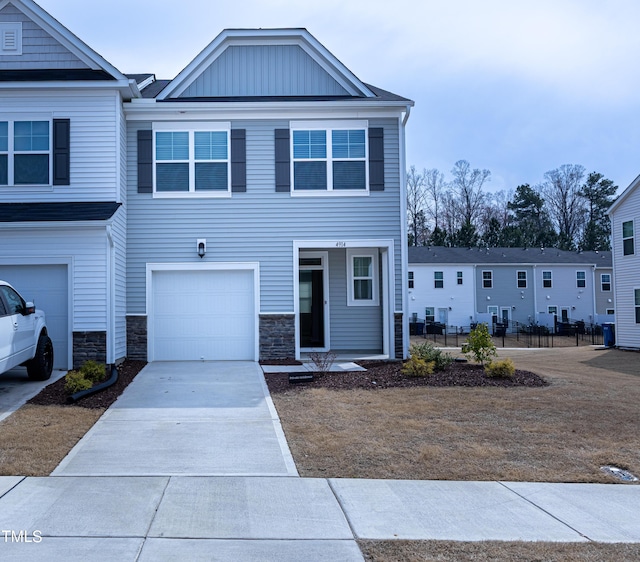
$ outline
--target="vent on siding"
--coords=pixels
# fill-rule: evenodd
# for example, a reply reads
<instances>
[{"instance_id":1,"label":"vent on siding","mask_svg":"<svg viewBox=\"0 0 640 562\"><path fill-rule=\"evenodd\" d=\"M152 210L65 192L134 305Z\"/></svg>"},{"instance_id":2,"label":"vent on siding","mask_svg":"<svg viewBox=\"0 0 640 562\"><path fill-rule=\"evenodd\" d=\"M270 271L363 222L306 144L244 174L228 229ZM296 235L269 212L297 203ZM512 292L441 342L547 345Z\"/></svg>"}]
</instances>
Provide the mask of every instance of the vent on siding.
<instances>
[{"instance_id":1,"label":"vent on siding","mask_svg":"<svg viewBox=\"0 0 640 562\"><path fill-rule=\"evenodd\" d=\"M22 55L22 24L19 22L12 22L10 23L0 23L0 54L5 55Z\"/></svg>"}]
</instances>

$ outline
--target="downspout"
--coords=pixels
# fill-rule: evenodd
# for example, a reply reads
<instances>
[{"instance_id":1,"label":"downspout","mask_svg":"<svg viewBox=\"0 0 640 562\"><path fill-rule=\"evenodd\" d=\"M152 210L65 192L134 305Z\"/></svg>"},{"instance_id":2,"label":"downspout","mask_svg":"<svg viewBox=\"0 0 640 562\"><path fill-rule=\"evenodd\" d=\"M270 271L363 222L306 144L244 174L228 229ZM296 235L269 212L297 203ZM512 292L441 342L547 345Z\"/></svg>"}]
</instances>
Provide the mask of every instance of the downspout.
<instances>
[{"instance_id":1,"label":"downspout","mask_svg":"<svg viewBox=\"0 0 640 562\"><path fill-rule=\"evenodd\" d=\"M406 148L405 127L411 112L411 106L407 103L404 117L402 119L400 127L400 161L402 165L400 171L400 179L401 183L400 188L401 199L400 203L401 221L401 236L400 245L401 255L402 311L402 326L403 342L402 359L408 358L409 340L408 320L406 314L408 303L408 283L407 279L408 263L408 240L406 186ZM391 335L390 342L394 350L393 357L395 357L395 292L394 290L393 306L389 308L394 311L391 326ZM390 267L396 267L392 263Z\"/></svg>"},{"instance_id":2,"label":"downspout","mask_svg":"<svg viewBox=\"0 0 640 562\"><path fill-rule=\"evenodd\" d=\"M67 403L74 403L83 398L110 387L116 383L118 379L118 371L115 364L111 364L111 375L109 379L89 389L80 391L73 394L67 398Z\"/></svg>"},{"instance_id":3,"label":"downspout","mask_svg":"<svg viewBox=\"0 0 640 562\"><path fill-rule=\"evenodd\" d=\"M109 280L109 286L107 289L107 339L106 359L107 363L114 363L115 347L115 297L114 293L115 289L115 247L111 224L107 224L106 231L108 245L107 252L108 268L107 277Z\"/></svg>"},{"instance_id":4,"label":"downspout","mask_svg":"<svg viewBox=\"0 0 640 562\"><path fill-rule=\"evenodd\" d=\"M539 315L538 305L537 290L537 278L536 274L537 266L535 263L533 266L533 295L534 315L533 319L535 324L538 325Z\"/></svg>"}]
</instances>

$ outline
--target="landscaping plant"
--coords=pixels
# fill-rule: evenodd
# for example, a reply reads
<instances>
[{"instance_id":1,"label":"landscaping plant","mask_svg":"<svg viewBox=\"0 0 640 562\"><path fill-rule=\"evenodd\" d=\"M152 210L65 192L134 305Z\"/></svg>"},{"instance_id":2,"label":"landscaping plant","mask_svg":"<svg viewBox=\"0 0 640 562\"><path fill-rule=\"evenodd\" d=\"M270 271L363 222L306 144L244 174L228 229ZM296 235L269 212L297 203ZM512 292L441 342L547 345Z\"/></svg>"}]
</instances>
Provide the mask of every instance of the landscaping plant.
<instances>
[{"instance_id":1,"label":"landscaping plant","mask_svg":"<svg viewBox=\"0 0 640 562\"><path fill-rule=\"evenodd\" d=\"M435 364L433 361L428 361L413 355L404 365L402 369L402 373L408 376L415 377L423 377L433 373Z\"/></svg>"},{"instance_id":2,"label":"landscaping plant","mask_svg":"<svg viewBox=\"0 0 640 562\"><path fill-rule=\"evenodd\" d=\"M106 375L105 365L92 360L89 360L84 363L79 370L75 370L69 371L65 377L65 389L70 395L80 391L89 389L95 384L104 380Z\"/></svg>"},{"instance_id":3,"label":"landscaping plant","mask_svg":"<svg viewBox=\"0 0 640 562\"><path fill-rule=\"evenodd\" d=\"M330 372L332 366L336 358L336 354L331 351L323 352L317 351L313 351L308 355L314 365L315 369L315 373L322 375Z\"/></svg>"},{"instance_id":4,"label":"landscaping plant","mask_svg":"<svg viewBox=\"0 0 640 562\"><path fill-rule=\"evenodd\" d=\"M515 373L515 365L510 357L505 359L493 361L485 367L485 372L486 376L490 377L501 378L512 378Z\"/></svg>"},{"instance_id":5,"label":"landscaping plant","mask_svg":"<svg viewBox=\"0 0 640 562\"><path fill-rule=\"evenodd\" d=\"M486 323L479 323L470 333L467 340L462 346L462 353L484 366L492 361L490 360L497 355L496 347L493 343Z\"/></svg>"},{"instance_id":6,"label":"landscaping plant","mask_svg":"<svg viewBox=\"0 0 640 562\"><path fill-rule=\"evenodd\" d=\"M410 346L410 354L412 359L414 358L422 360L428 363L433 362L435 371L441 371L447 368L454 360L452 355L437 348L430 342L426 342L417 344L415 343Z\"/></svg>"}]
</instances>

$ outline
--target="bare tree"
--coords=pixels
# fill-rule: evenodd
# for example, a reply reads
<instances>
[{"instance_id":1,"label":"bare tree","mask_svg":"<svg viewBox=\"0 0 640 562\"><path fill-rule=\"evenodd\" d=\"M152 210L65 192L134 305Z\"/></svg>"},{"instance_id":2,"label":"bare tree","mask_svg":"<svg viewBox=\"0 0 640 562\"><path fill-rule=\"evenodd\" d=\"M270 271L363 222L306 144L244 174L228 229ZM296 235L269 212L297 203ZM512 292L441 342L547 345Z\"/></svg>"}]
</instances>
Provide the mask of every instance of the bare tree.
<instances>
[{"instance_id":1,"label":"bare tree","mask_svg":"<svg viewBox=\"0 0 640 562\"><path fill-rule=\"evenodd\" d=\"M472 169L469 163L465 160L459 160L454 165L452 171L453 179L451 183L451 187L459 210L462 216L462 224L475 224L483 207L485 195L482 189L484 183L490 179L490 170Z\"/></svg>"},{"instance_id":2,"label":"bare tree","mask_svg":"<svg viewBox=\"0 0 640 562\"><path fill-rule=\"evenodd\" d=\"M426 206L427 214L432 220L434 229L440 228L440 217L442 202L446 189L446 185L443 174L438 169L429 169L424 172L425 186L426 196L427 194Z\"/></svg>"},{"instance_id":3,"label":"bare tree","mask_svg":"<svg viewBox=\"0 0 640 562\"><path fill-rule=\"evenodd\" d=\"M585 169L582 165L565 164L556 169L544 173L545 180L540 188L550 217L559 234L558 245L561 249L569 250L577 247L580 234L585 222L586 206L586 200L581 194L583 180L585 175Z\"/></svg>"},{"instance_id":4,"label":"bare tree","mask_svg":"<svg viewBox=\"0 0 640 562\"><path fill-rule=\"evenodd\" d=\"M425 187L426 170L421 173L417 172L416 168L412 165L407 174L407 217L409 233L409 245L424 245L427 235L427 229L425 211L426 194Z\"/></svg>"}]
</instances>

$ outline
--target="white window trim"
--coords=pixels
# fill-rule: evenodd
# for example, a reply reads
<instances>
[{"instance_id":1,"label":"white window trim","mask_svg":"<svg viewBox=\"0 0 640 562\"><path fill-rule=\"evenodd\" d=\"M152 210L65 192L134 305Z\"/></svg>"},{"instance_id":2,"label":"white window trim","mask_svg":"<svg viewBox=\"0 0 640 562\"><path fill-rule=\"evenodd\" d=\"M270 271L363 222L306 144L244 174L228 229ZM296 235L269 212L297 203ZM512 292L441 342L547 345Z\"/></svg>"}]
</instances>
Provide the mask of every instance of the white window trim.
<instances>
[{"instance_id":1,"label":"white window trim","mask_svg":"<svg viewBox=\"0 0 640 562\"><path fill-rule=\"evenodd\" d=\"M493 270L482 270L482 288L485 289L492 289L493 287ZM490 281L491 285L487 287L488 286L485 286L485 279L484 274L489 272L490 276L490 279L486 279L488 281Z\"/></svg>"},{"instance_id":2,"label":"white window trim","mask_svg":"<svg viewBox=\"0 0 640 562\"><path fill-rule=\"evenodd\" d=\"M464 275L462 271L457 271L456 274L456 284L459 285L463 285L464 281Z\"/></svg>"},{"instance_id":3,"label":"white window trim","mask_svg":"<svg viewBox=\"0 0 640 562\"><path fill-rule=\"evenodd\" d=\"M622 233L621 240L622 238L622 257L630 256L634 256L636 253L635 235L636 231L634 218L629 220L625 220L621 221L621 226L620 226ZM624 253L624 242L630 239L633 243L633 250L631 253L627 254ZM624 224L630 222L632 225L632 232L631 236L624 237Z\"/></svg>"},{"instance_id":4,"label":"white window trim","mask_svg":"<svg viewBox=\"0 0 640 562\"><path fill-rule=\"evenodd\" d=\"M5 190L9 189L22 190L39 190L52 188L53 182L53 126L52 128L53 116L50 114L16 114L6 118L0 115L0 122L8 122L8 151L0 151L0 154L6 154L8 170L7 177L8 181L6 185L0 185L0 189ZM48 122L49 128L49 149L46 151L15 151L14 123L24 121L34 122L39 121L44 121ZM15 175L14 156L17 154L48 154L48 182L40 184L15 184Z\"/></svg>"},{"instance_id":5,"label":"white window trim","mask_svg":"<svg viewBox=\"0 0 640 562\"><path fill-rule=\"evenodd\" d=\"M434 289L443 289L444 287L444 271L433 271L434 277L433 276L434 281ZM442 276L439 280L436 276L439 272ZM442 283L442 286L438 287L437 285L438 281Z\"/></svg>"},{"instance_id":6,"label":"white window trim","mask_svg":"<svg viewBox=\"0 0 640 562\"><path fill-rule=\"evenodd\" d=\"M415 276L414 271L408 271L408 288L410 289L414 289L415 287Z\"/></svg>"},{"instance_id":7,"label":"white window trim","mask_svg":"<svg viewBox=\"0 0 640 562\"><path fill-rule=\"evenodd\" d=\"M369 155L368 120L331 120L327 121L290 121L290 170L291 186L290 195L296 197L314 197L369 196ZM365 189L342 190L333 190L333 173L332 139L331 130L353 130L355 129L363 129L365 133ZM322 130L326 132L326 159L315 158L311 159L294 159L293 136L294 130ZM327 188L323 190L295 190L294 163L300 161L325 161L327 169ZM347 160L360 161L363 159L346 159ZM338 161L346 161L343 157L338 159Z\"/></svg>"},{"instance_id":8,"label":"white window trim","mask_svg":"<svg viewBox=\"0 0 640 562\"><path fill-rule=\"evenodd\" d=\"M612 283L611 274L601 274L600 277L600 285L601 292L611 292L612 288ZM605 282L603 279L605 275L609 277L609 281ZM609 289L604 289L603 286L606 282L609 286Z\"/></svg>"},{"instance_id":9,"label":"white window trim","mask_svg":"<svg viewBox=\"0 0 640 562\"><path fill-rule=\"evenodd\" d=\"M526 289L528 285L528 278L527 271L525 270L517 270L516 273L516 288L521 289ZM524 280L524 285L522 288L519 284L521 280L522 281L518 276L519 273L524 273L524 277L523 282Z\"/></svg>"},{"instance_id":10,"label":"white window trim","mask_svg":"<svg viewBox=\"0 0 640 562\"><path fill-rule=\"evenodd\" d=\"M542 273L542 287L547 289L552 288L553 288L553 275L552 270L543 270ZM549 273L550 275L549 279L545 279L544 275L545 273ZM549 281L550 284L547 288L545 285L545 281Z\"/></svg>"},{"instance_id":11,"label":"white window trim","mask_svg":"<svg viewBox=\"0 0 640 562\"><path fill-rule=\"evenodd\" d=\"M347 306L379 306L379 287L378 250L359 249L357 248L352 249L347 248L347 257ZM372 299L366 300L356 300L354 297L354 284L355 278L353 272L353 259L357 257L372 257Z\"/></svg>"},{"instance_id":12,"label":"white window trim","mask_svg":"<svg viewBox=\"0 0 640 562\"><path fill-rule=\"evenodd\" d=\"M426 306L425 309L425 322L429 321L430 322L435 322L436 314L436 307L432 306ZM431 315L427 315L427 309L431 309L432 310L432 314ZM427 316L434 318L431 320L427 320Z\"/></svg>"},{"instance_id":13,"label":"white window trim","mask_svg":"<svg viewBox=\"0 0 640 562\"><path fill-rule=\"evenodd\" d=\"M576 288L586 288L586 278L587 278L585 270L577 270L576 273ZM583 273L584 275L584 279L579 279L578 276L579 273ZM579 284L579 281L583 281L584 282L584 286L581 287Z\"/></svg>"},{"instance_id":14,"label":"white window trim","mask_svg":"<svg viewBox=\"0 0 640 562\"><path fill-rule=\"evenodd\" d=\"M611 308L608 308L605 310L605 314L608 315L614 315L615 313L615 309Z\"/></svg>"},{"instance_id":15,"label":"white window trim","mask_svg":"<svg viewBox=\"0 0 640 562\"><path fill-rule=\"evenodd\" d=\"M232 197L231 186L231 143L230 136L231 122L154 122L152 126L153 176L153 198L177 198L228 198ZM189 136L189 192L178 191L156 192L156 167L158 162L156 158L156 132L187 132ZM195 131L216 132L223 131L227 133L227 189L223 191L195 191Z\"/></svg>"},{"instance_id":16,"label":"white window trim","mask_svg":"<svg viewBox=\"0 0 640 562\"><path fill-rule=\"evenodd\" d=\"M547 314L553 314L556 316L558 316L558 312L559 310L558 306L554 305L548 305L547 308ZM552 308L555 309L555 312L552 312L551 310Z\"/></svg>"}]
</instances>

